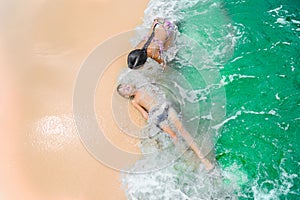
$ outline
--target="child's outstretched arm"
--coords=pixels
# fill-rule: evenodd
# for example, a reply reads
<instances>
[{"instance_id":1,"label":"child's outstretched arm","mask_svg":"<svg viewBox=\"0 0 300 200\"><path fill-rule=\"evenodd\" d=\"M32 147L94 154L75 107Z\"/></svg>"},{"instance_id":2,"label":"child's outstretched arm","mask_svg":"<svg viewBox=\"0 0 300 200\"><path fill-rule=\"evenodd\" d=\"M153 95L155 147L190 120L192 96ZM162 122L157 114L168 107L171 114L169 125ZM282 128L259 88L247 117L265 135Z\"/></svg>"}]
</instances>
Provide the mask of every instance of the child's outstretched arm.
<instances>
[{"instance_id":1,"label":"child's outstretched arm","mask_svg":"<svg viewBox=\"0 0 300 200\"><path fill-rule=\"evenodd\" d=\"M135 108L139 111L146 120L148 120L149 117L147 111L143 108L137 103L136 104L135 100L132 100L131 102Z\"/></svg>"}]
</instances>

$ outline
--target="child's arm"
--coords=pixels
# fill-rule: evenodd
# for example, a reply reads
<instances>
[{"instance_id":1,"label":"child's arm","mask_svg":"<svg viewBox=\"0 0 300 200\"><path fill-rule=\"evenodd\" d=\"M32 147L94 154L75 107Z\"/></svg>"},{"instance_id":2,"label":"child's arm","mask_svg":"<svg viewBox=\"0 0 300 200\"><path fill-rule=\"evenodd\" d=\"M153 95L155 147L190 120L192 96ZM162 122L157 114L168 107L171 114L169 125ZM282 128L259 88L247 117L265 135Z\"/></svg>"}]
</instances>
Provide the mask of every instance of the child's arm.
<instances>
[{"instance_id":1,"label":"child's arm","mask_svg":"<svg viewBox=\"0 0 300 200\"><path fill-rule=\"evenodd\" d=\"M139 111L146 120L148 120L148 116L149 117L147 112L146 112L144 108L143 108L137 103L133 100L131 102L135 108Z\"/></svg>"}]
</instances>

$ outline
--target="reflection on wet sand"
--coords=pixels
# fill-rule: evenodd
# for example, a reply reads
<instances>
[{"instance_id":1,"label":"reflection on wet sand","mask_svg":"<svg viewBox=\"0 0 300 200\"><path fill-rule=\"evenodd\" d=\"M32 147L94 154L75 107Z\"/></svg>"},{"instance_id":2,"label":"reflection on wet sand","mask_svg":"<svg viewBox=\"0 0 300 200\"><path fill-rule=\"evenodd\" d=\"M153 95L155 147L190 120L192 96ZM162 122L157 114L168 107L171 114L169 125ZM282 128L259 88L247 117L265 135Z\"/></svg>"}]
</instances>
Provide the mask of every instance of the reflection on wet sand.
<instances>
[{"instance_id":1,"label":"reflection on wet sand","mask_svg":"<svg viewBox=\"0 0 300 200\"><path fill-rule=\"evenodd\" d=\"M34 0L26 1L13 0L0 3L0 138L0 199L125 199L119 180L119 173L99 163L86 151L76 133L72 113L72 94L75 80L81 63L92 49L101 42L111 36L130 29L141 23L141 18L147 2L146 0L131 0L129 6L127 1L119 0L112 1L104 0L88 0L72 1L68 0L56 1L47 0L39 1ZM112 82L115 77L111 77L105 81ZM114 70L119 70L121 66L117 66ZM109 128L109 121L104 123Z\"/></svg>"}]
</instances>

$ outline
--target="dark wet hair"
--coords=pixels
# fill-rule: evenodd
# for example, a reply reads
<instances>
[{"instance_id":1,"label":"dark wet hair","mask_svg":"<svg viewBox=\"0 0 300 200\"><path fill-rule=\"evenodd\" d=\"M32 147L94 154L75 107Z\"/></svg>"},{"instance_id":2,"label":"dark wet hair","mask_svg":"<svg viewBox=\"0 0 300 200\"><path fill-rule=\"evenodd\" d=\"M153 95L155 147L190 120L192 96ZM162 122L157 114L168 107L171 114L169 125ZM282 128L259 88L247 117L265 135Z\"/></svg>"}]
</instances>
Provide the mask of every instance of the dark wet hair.
<instances>
[{"instance_id":1,"label":"dark wet hair","mask_svg":"<svg viewBox=\"0 0 300 200\"><path fill-rule=\"evenodd\" d=\"M139 68L146 62L147 58L147 49L155 35L155 28L157 24L155 24L153 28L152 32L150 36L142 48L143 49L136 49L130 52L127 58L127 63L129 68L132 69L137 69Z\"/></svg>"},{"instance_id":2,"label":"dark wet hair","mask_svg":"<svg viewBox=\"0 0 300 200\"><path fill-rule=\"evenodd\" d=\"M127 59L127 63L129 68L132 69L137 69L139 68L146 62L147 58L147 50L145 49L137 49L132 51L131 51L128 56Z\"/></svg>"}]
</instances>

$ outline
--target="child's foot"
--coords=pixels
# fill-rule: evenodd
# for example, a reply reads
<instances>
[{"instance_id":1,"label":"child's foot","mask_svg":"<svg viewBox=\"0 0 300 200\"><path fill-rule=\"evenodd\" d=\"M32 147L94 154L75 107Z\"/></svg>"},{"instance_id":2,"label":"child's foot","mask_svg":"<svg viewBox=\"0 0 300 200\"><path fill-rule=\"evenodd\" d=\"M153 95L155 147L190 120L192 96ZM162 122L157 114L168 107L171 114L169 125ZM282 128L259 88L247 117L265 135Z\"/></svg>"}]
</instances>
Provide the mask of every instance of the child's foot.
<instances>
[{"instance_id":1,"label":"child's foot","mask_svg":"<svg viewBox=\"0 0 300 200\"><path fill-rule=\"evenodd\" d=\"M212 171L215 167L216 166L207 159L205 158L200 161L204 164L207 171Z\"/></svg>"},{"instance_id":2,"label":"child's foot","mask_svg":"<svg viewBox=\"0 0 300 200\"><path fill-rule=\"evenodd\" d=\"M178 143L178 138L179 137L175 136L173 137L172 138L173 142L176 146Z\"/></svg>"}]
</instances>

